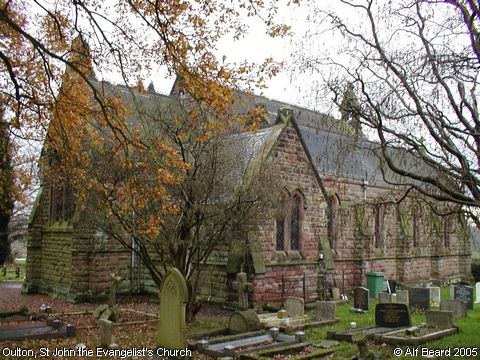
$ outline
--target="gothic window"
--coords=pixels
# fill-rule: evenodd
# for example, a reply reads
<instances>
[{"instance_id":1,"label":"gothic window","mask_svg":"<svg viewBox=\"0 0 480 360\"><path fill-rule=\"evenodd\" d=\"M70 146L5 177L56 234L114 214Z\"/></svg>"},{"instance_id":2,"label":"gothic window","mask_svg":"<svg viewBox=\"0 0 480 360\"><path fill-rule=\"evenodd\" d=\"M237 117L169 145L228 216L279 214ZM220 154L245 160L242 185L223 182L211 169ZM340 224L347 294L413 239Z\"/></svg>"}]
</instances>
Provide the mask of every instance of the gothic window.
<instances>
[{"instance_id":1,"label":"gothic window","mask_svg":"<svg viewBox=\"0 0 480 360\"><path fill-rule=\"evenodd\" d=\"M279 203L276 218L276 250L281 251L300 250L301 246L302 230L303 208L304 200L300 193L296 193L292 196L284 193L279 200Z\"/></svg>"},{"instance_id":2,"label":"gothic window","mask_svg":"<svg viewBox=\"0 0 480 360\"><path fill-rule=\"evenodd\" d=\"M451 218L449 217L445 217L443 220L443 241L445 249L450 247L450 236Z\"/></svg>"},{"instance_id":3,"label":"gothic window","mask_svg":"<svg viewBox=\"0 0 480 360\"><path fill-rule=\"evenodd\" d=\"M340 202L340 201L337 195L332 195L330 198L330 203L328 207L327 228L327 234L331 250L335 250L336 246L337 237L336 224L336 210Z\"/></svg>"},{"instance_id":4,"label":"gothic window","mask_svg":"<svg viewBox=\"0 0 480 360\"><path fill-rule=\"evenodd\" d=\"M302 201L299 195L295 194L292 199L291 222L291 250L299 250L300 238L300 221L301 221L300 217L301 205Z\"/></svg>"},{"instance_id":5,"label":"gothic window","mask_svg":"<svg viewBox=\"0 0 480 360\"><path fill-rule=\"evenodd\" d=\"M382 248L384 244L384 226L385 208L384 204L376 204L374 210L374 238L375 248Z\"/></svg>"},{"instance_id":6,"label":"gothic window","mask_svg":"<svg viewBox=\"0 0 480 360\"><path fill-rule=\"evenodd\" d=\"M412 233L413 247L418 247L419 243L419 222L418 217L420 214L419 210L415 207L413 207L412 212Z\"/></svg>"}]
</instances>

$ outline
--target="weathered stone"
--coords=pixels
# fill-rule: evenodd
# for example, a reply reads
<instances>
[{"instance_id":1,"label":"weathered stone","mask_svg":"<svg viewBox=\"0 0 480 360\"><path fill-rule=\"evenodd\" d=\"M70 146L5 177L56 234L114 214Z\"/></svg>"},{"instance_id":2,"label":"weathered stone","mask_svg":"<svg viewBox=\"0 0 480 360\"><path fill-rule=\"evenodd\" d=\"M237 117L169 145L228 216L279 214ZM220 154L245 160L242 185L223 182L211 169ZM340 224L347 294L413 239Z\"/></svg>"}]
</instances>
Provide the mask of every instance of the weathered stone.
<instances>
[{"instance_id":1,"label":"weathered stone","mask_svg":"<svg viewBox=\"0 0 480 360\"><path fill-rule=\"evenodd\" d=\"M409 304L411 308L416 310L423 311L430 309L430 290L427 288L411 288L407 291L409 291Z\"/></svg>"},{"instance_id":2,"label":"weathered stone","mask_svg":"<svg viewBox=\"0 0 480 360\"><path fill-rule=\"evenodd\" d=\"M113 329L113 322L105 319L100 319L99 321L98 319L99 329L100 343L102 347L110 348L112 344L115 344L116 342L114 338Z\"/></svg>"},{"instance_id":3,"label":"weathered stone","mask_svg":"<svg viewBox=\"0 0 480 360\"><path fill-rule=\"evenodd\" d=\"M480 304L480 282L477 282L475 286L476 288L476 303L479 304Z\"/></svg>"},{"instance_id":4,"label":"weathered stone","mask_svg":"<svg viewBox=\"0 0 480 360\"><path fill-rule=\"evenodd\" d=\"M315 304L315 310L316 320L319 321L324 321L335 320L336 316L336 303L332 301L317 301Z\"/></svg>"},{"instance_id":5,"label":"weathered stone","mask_svg":"<svg viewBox=\"0 0 480 360\"><path fill-rule=\"evenodd\" d=\"M286 310L282 309L277 312L277 316L279 319L283 319L289 316L288 315L288 314Z\"/></svg>"},{"instance_id":6,"label":"weathered stone","mask_svg":"<svg viewBox=\"0 0 480 360\"><path fill-rule=\"evenodd\" d=\"M427 288L430 290L430 300L431 306L435 307L439 307L440 305L441 296L440 291L440 287L431 287Z\"/></svg>"},{"instance_id":7,"label":"weathered stone","mask_svg":"<svg viewBox=\"0 0 480 360\"><path fill-rule=\"evenodd\" d=\"M249 308L248 299L248 293L252 288L252 284L248 282L247 281L247 274L243 272L241 272L237 274L237 278L235 282L233 282L233 287L237 290L238 296L238 309L241 310L246 310Z\"/></svg>"},{"instance_id":8,"label":"weathered stone","mask_svg":"<svg viewBox=\"0 0 480 360\"><path fill-rule=\"evenodd\" d=\"M427 311L425 315L426 315L426 318L427 326L432 327L443 329L449 328L453 327L453 312L451 311L442 310L438 311Z\"/></svg>"},{"instance_id":9,"label":"weathered stone","mask_svg":"<svg viewBox=\"0 0 480 360\"><path fill-rule=\"evenodd\" d=\"M396 291L397 297L397 303L401 303L404 304L409 305L409 291L407 290L398 290Z\"/></svg>"},{"instance_id":10,"label":"weathered stone","mask_svg":"<svg viewBox=\"0 0 480 360\"><path fill-rule=\"evenodd\" d=\"M160 323L157 338L157 346L169 349L181 349L185 348L186 344L185 336L186 326L185 320L186 316L186 305L188 298L188 290L185 279L181 273L177 268L170 268L166 274L160 287Z\"/></svg>"},{"instance_id":11,"label":"weathered stone","mask_svg":"<svg viewBox=\"0 0 480 360\"><path fill-rule=\"evenodd\" d=\"M466 317L468 311L467 304L459 300L441 300L440 305L440 310L445 311L452 311L454 319L456 319L462 317Z\"/></svg>"},{"instance_id":12,"label":"weathered stone","mask_svg":"<svg viewBox=\"0 0 480 360\"><path fill-rule=\"evenodd\" d=\"M229 334L237 334L246 332L256 330L260 328L260 321L256 313L252 308L247 310L240 311L236 311L230 316L229 323Z\"/></svg>"},{"instance_id":13,"label":"weathered stone","mask_svg":"<svg viewBox=\"0 0 480 360\"><path fill-rule=\"evenodd\" d=\"M394 302L392 300L391 294L383 292L381 292L378 294L379 298L379 303L390 303Z\"/></svg>"},{"instance_id":14,"label":"weathered stone","mask_svg":"<svg viewBox=\"0 0 480 360\"><path fill-rule=\"evenodd\" d=\"M364 311L368 311L369 309L369 290L366 288L362 287L358 287L354 289L354 307L355 309L359 309Z\"/></svg>"},{"instance_id":15,"label":"weathered stone","mask_svg":"<svg viewBox=\"0 0 480 360\"><path fill-rule=\"evenodd\" d=\"M332 290L332 298L335 300L340 300L341 297L340 290L338 287L334 287L330 290Z\"/></svg>"},{"instance_id":16,"label":"weathered stone","mask_svg":"<svg viewBox=\"0 0 480 360\"><path fill-rule=\"evenodd\" d=\"M304 301L302 298L294 297L287 297L286 301L285 302L285 309L287 312L289 317L303 316L304 314Z\"/></svg>"}]
</instances>

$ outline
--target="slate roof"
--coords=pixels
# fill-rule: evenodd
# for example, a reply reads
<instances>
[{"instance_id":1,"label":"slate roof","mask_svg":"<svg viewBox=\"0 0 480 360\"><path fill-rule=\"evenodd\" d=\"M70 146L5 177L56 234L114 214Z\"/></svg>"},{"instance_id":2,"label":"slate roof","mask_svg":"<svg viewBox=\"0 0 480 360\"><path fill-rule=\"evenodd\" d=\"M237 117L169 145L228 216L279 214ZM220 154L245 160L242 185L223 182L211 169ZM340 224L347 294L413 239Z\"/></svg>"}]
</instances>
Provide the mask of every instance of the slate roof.
<instances>
[{"instance_id":1,"label":"slate roof","mask_svg":"<svg viewBox=\"0 0 480 360\"><path fill-rule=\"evenodd\" d=\"M277 123L279 108L288 107L292 109L297 128L317 171L320 176L325 175L337 176L359 180L385 182L381 169L378 144L367 140L361 136L354 136L353 130L344 122L331 116L293 105L259 96L252 96L237 92L233 110L244 115L251 106L262 106L266 112L263 128L254 133L244 133L232 135L226 142L227 153L238 161L231 175L232 181L239 183L248 171L249 165L255 161L273 144L280 133ZM96 82L96 86L103 91L113 94L114 91L120 94L126 103L135 105L135 109L129 121L136 122L138 117L137 112L165 111L167 107L171 113L181 108L180 100L174 95L146 94L133 94L132 90L125 86ZM396 183L404 183L412 181L401 177L387 169L385 173L386 180ZM415 161L407 155L397 156L397 160L403 162L403 168L415 168ZM401 150L392 150L400 154ZM422 171L417 166L416 171Z\"/></svg>"}]
</instances>

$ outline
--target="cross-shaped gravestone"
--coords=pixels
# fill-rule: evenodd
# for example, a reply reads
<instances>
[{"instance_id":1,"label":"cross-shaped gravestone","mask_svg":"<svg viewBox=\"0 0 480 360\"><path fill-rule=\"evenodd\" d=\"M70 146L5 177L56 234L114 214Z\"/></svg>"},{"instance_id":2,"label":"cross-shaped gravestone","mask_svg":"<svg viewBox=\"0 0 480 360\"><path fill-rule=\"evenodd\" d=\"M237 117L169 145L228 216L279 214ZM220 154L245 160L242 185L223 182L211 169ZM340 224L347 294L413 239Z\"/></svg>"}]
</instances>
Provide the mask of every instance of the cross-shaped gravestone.
<instances>
[{"instance_id":1,"label":"cross-shaped gravestone","mask_svg":"<svg viewBox=\"0 0 480 360\"><path fill-rule=\"evenodd\" d=\"M238 293L238 306L239 310L246 310L249 308L248 301L248 291L252 290L253 287L251 283L247 282L247 274L243 272L241 272L237 274L237 276L236 280L233 284L234 289L236 289Z\"/></svg>"},{"instance_id":2,"label":"cross-shaped gravestone","mask_svg":"<svg viewBox=\"0 0 480 360\"><path fill-rule=\"evenodd\" d=\"M122 280L122 278L114 273L111 273L110 276L112 281L112 285L110 291L108 303L109 306L111 307L115 306L116 302L116 295L118 287L118 283Z\"/></svg>"}]
</instances>

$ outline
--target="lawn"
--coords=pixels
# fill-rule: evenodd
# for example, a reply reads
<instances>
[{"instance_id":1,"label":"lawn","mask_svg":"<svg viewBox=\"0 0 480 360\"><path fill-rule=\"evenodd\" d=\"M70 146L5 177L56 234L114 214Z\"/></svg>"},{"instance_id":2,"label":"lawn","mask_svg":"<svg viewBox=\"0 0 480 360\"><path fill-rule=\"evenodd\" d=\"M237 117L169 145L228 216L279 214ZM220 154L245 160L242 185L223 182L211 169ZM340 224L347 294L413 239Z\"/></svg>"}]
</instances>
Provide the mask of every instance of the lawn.
<instances>
[{"instance_id":1,"label":"lawn","mask_svg":"<svg viewBox=\"0 0 480 360\"><path fill-rule=\"evenodd\" d=\"M460 318L454 322L460 329L460 333L418 346L430 349L446 349L451 348L453 354L454 348L469 348L476 347L478 352L480 353L480 304L474 304L474 310L469 311L467 318ZM371 327L375 324L374 311L377 301L370 301L370 310L368 314L350 313L351 304L337 304L337 317L341 318L341 321L332 326L306 330L309 341L318 342L326 338L327 331L332 330L344 330L350 328L350 322L355 321L358 327ZM425 357L407 356L396 357L393 353L394 346L378 345L369 342L371 350L381 354L381 359L425 359ZM338 359L349 359L358 352L357 346L352 344L342 342L338 348L333 358ZM412 313L411 316L412 325L416 325L427 322L423 313ZM445 287L441 289L441 299L449 299L449 288ZM408 347L411 351L413 346L401 346L403 354ZM454 359L471 359L473 357L459 356ZM453 357L435 358L438 359L447 359L454 358ZM478 356L473 358L480 358L480 354Z\"/></svg>"}]
</instances>

